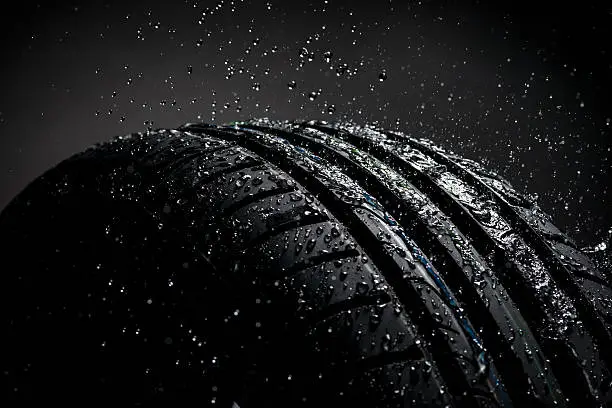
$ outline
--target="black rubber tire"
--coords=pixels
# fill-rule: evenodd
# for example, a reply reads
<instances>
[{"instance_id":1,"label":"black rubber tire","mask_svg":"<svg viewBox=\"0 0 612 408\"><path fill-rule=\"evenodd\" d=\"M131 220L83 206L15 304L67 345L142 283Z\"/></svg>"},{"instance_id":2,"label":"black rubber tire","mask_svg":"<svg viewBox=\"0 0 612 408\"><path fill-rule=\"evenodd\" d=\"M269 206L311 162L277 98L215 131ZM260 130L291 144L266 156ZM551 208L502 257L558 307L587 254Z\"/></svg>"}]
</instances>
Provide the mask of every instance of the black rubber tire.
<instances>
[{"instance_id":1,"label":"black rubber tire","mask_svg":"<svg viewBox=\"0 0 612 408\"><path fill-rule=\"evenodd\" d=\"M256 407L286 406L368 406L375 407L438 406L603 406L611 403L612 290L610 281L536 205L515 191L508 182L474 162L445 151L425 140L370 127L322 122L292 123L256 120L223 126L190 123L176 130L159 130L114 138L67 159L31 183L0 214L0 249L4 264L2 276L2 392L9 405L26 405L35 401L91 404L150 405L169 404Z\"/></svg>"}]
</instances>

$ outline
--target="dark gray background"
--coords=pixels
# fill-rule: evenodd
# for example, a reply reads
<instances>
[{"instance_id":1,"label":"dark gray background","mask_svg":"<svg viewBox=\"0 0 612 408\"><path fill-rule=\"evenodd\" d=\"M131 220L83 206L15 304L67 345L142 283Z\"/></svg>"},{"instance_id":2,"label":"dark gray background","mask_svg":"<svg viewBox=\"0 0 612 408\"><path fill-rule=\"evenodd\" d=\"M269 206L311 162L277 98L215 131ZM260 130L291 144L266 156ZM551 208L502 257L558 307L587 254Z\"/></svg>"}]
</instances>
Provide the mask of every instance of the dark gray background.
<instances>
[{"instance_id":1,"label":"dark gray background","mask_svg":"<svg viewBox=\"0 0 612 408\"><path fill-rule=\"evenodd\" d=\"M93 144L117 135L200 120L217 123L264 116L276 119L318 119L372 122L429 138L450 149L482 162L510 180L521 191L539 195L540 205L556 219L557 224L585 246L604 241L612 224L610 180L611 78L612 9L604 3L514 2L510 4L467 2L438 2L247 1L210 1L127 2L117 1L48 2L21 2L12 10L4 10L0 21L3 55L0 67L0 208L37 176L66 157ZM312 102L308 96L313 91L319 94ZM344 63L349 69L337 76ZM296 80L295 90L287 85ZM325 52L333 53L326 61Z\"/></svg>"}]
</instances>

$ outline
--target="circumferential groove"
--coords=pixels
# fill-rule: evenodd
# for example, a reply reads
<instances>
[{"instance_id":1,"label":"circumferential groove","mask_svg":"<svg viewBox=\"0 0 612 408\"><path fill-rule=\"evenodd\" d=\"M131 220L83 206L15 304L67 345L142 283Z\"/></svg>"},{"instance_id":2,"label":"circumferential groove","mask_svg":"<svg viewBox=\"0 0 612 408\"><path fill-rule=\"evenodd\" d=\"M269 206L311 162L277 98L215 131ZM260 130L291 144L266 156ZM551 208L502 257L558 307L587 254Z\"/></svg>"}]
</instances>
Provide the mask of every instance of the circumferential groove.
<instances>
[{"instance_id":1,"label":"circumferential groove","mask_svg":"<svg viewBox=\"0 0 612 408\"><path fill-rule=\"evenodd\" d=\"M367 237L370 233L365 225L360 225L361 221L353 220L342 208L346 203L335 203L338 199L328 187L320 184L315 177L278 152L274 152L274 148L250 137L248 130L236 128L226 128L214 129L207 128L206 132L211 135L235 141L246 148L254 151L289 173L301 182L311 191L319 191L317 198L331 211L350 229L354 228L353 235ZM380 266L385 273L386 277L396 290L400 287L406 286L404 282L392 277L396 272L384 270L399 268L381 249L377 238L358 240L373 259L378 258L384 266ZM469 396L473 385L461 374L463 371L456 362L445 360L441 366L456 374L443 375L451 388L458 395L466 393L471 404L480 404ZM414 316L418 316L423 326L425 331L439 330L440 326L434 321L433 317L428 315L425 304L419 300L409 291L402 294L405 290L401 288L399 296L409 303L408 311ZM431 346L435 349L442 348L433 353L434 357L445 359L449 354L449 346L447 340L435 336ZM491 397L497 393L497 400L488 401L492 404L511 406L512 404L503 387L490 388ZM495 377L495 370L492 363L488 362L489 368L489 375ZM488 387L489 381L481 386Z\"/></svg>"}]
</instances>

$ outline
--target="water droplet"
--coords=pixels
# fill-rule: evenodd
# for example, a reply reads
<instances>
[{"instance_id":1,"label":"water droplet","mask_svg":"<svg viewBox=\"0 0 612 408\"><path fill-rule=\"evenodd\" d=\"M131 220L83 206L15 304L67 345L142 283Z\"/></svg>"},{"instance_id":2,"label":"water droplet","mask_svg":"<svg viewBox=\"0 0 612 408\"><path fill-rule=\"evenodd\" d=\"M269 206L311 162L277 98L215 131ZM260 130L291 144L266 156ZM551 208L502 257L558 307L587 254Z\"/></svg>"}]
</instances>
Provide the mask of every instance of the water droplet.
<instances>
[{"instance_id":1,"label":"water droplet","mask_svg":"<svg viewBox=\"0 0 612 408\"><path fill-rule=\"evenodd\" d=\"M331 51L326 51L323 55L324 59L326 63L330 63L331 59L333 55Z\"/></svg>"},{"instance_id":2,"label":"water droplet","mask_svg":"<svg viewBox=\"0 0 612 408\"><path fill-rule=\"evenodd\" d=\"M606 242L602 241L594 247L594 252L598 252L605 251L607 248L607 246Z\"/></svg>"},{"instance_id":3,"label":"water droplet","mask_svg":"<svg viewBox=\"0 0 612 408\"><path fill-rule=\"evenodd\" d=\"M389 333L386 333L383 337L381 342L383 350L388 351L390 350L391 337Z\"/></svg>"},{"instance_id":4,"label":"water droplet","mask_svg":"<svg viewBox=\"0 0 612 408\"><path fill-rule=\"evenodd\" d=\"M260 83L256 82L254 84L253 82L252 88L253 90L258 91L260 90Z\"/></svg>"},{"instance_id":5,"label":"water droplet","mask_svg":"<svg viewBox=\"0 0 612 408\"><path fill-rule=\"evenodd\" d=\"M310 92L308 96L309 100L313 101L318 97L318 93L315 91L311 91L313 92Z\"/></svg>"},{"instance_id":6,"label":"water droplet","mask_svg":"<svg viewBox=\"0 0 612 408\"><path fill-rule=\"evenodd\" d=\"M193 68L190 64L187 68L187 71L188 75L191 75L193 71Z\"/></svg>"},{"instance_id":7,"label":"water droplet","mask_svg":"<svg viewBox=\"0 0 612 408\"><path fill-rule=\"evenodd\" d=\"M335 113L336 109L335 105L332 104L327 107L327 111L330 115L334 113Z\"/></svg>"},{"instance_id":8,"label":"water droplet","mask_svg":"<svg viewBox=\"0 0 612 408\"><path fill-rule=\"evenodd\" d=\"M297 202L302 200L303 198L303 196L297 193L290 193L289 196L290 200L294 202Z\"/></svg>"},{"instance_id":9,"label":"water droplet","mask_svg":"<svg viewBox=\"0 0 612 408\"><path fill-rule=\"evenodd\" d=\"M336 69L336 74L337 76L341 76L347 72L348 68L348 64L344 63L345 64L338 65Z\"/></svg>"},{"instance_id":10,"label":"water droplet","mask_svg":"<svg viewBox=\"0 0 612 408\"><path fill-rule=\"evenodd\" d=\"M288 83L288 88L291 90L295 89L297 85L296 81L293 80Z\"/></svg>"},{"instance_id":11,"label":"water droplet","mask_svg":"<svg viewBox=\"0 0 612 408\"><path fill-rule=\"evenodd\" d=\"M387 79L387 75L385 71L382 71L383 72L379 73L379 76L378 77L380 82L382 82L386 80Z\"/></svg>"},{"instance_id":12,"label":"water droplet","mask_svg":"<svg viewBox=\"0 0 612 408\"><path fill-rule=\"evenodd\" d=\"M381 314L378 313L374 313L370 315L369 327L371 331L373 331L379 326L382 321L382 317Z\"/></svg>"},{"instance_id":13,"label":"water droplet","mask_svg":"<svg viewBox=\"0 0 612 408\"><path fill-rule=\"evenodd\" d=\"M534 358L532 350L531 350L527 344L525 344L525 353L529 361L533 361Z\"/></svg>"}]
</instances>

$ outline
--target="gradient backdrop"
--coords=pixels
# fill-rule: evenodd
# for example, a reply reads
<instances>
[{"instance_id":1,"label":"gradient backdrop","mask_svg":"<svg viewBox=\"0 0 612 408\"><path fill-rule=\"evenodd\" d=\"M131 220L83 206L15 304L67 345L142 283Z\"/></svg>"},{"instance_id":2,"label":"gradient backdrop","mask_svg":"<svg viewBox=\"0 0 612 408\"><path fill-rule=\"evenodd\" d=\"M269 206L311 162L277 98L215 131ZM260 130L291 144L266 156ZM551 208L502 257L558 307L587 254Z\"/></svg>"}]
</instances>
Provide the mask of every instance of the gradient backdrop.
<instances>
[{"instance_id":1,"label":"gradient backdrop","mask_svg":"<svg viewBox=\"0 0 612 408\"><path fill-rule=\"evenodd\" d=\"M2 49L0 74L0 209L30 181L73 153L112 136L199 120L218 123L250 118L352 120L359 123L372 122L434 140L445 147L482 162L508 179L518 190L539 196L539 203L580 245L594 245L608 239L612 225L611 174L612 7L607 3L518 2L368 1L188 1L131 1L20 2L11 9L4 9L0 18Z\"/></svg>"}]
</instances>

